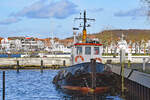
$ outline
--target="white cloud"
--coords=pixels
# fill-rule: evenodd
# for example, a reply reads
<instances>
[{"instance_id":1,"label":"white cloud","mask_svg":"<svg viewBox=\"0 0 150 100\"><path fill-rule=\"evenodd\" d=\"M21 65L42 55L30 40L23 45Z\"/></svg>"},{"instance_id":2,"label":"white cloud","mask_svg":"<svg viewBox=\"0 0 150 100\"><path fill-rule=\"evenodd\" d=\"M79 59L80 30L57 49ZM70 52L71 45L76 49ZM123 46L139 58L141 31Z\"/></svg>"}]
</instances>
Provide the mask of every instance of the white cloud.
<instances>
[{"instance_id":1,"label":"white cloud","mask_svg":"<svg viewBox=\"0 0 150 100\"><path fill-rule=\"evenodd\" d=\"M5 25L6 25L19 22L20 20L21 22L21 19L16 17L12 17L8 18L2 21L0 21L0 24Z\"/></svg>"},{"instance_id":2,"label":"white cloud","mask_svg":"<svg viewBox=\"0 0 150 100\"><path fill-rule=\"evenodd\" d=\"M95 9L90 9L87 11L94 12L95 13L100 12L104 10L103 8L93 8Z\"/></svg>"},{"instance_id":3,"label":"white cloud","mask_svg":"<svg viewBox=\"0 0 150 100\"><path fill-rule=\"evenodd\" d=\"M66 18L73 14L78 13L77 6L78 5L76 5L71 2L67 0L63 0L55 2L47 2L47 0L41 0L37 2L28 7L26 7L20 11L16 13L11 14L12 16L21 17L36 18L48 18L52 17L60 19L62 18Z\"/></svg>"},{"instance_id":4,"label":"white cloud","mask_svg":"<svg viewBox=\"0 0 150 100\"><path fill-rule=\"evenodd\" d=\"M22 17L33 18L49 18L51 17L59 19L63 19L68 17L74 14L79 12L77 8L77 5L76 5L68 0L63 0L55 2L54 1L50 2L48 1L50 0L40 0L38 1L27 7L26 7L20 11L15 13L11 13L9 17L9 18L6 19L0 22L0 24L4 25L9 24L20 22Z\"/></svg>"},{"instance_id":5,"label":"white cloud","mask_svg":"<svg viewBox=\"0 0 150 100\"><path fill-rule=\"evenodd\" d=\"M120 17L124 17L128 16L135 17L146 16L148 13L148 9L144 8L135 8L137 9L133 9L128 11L120 11L114 14L115 16Z\"/></svg>"}]
</instances>

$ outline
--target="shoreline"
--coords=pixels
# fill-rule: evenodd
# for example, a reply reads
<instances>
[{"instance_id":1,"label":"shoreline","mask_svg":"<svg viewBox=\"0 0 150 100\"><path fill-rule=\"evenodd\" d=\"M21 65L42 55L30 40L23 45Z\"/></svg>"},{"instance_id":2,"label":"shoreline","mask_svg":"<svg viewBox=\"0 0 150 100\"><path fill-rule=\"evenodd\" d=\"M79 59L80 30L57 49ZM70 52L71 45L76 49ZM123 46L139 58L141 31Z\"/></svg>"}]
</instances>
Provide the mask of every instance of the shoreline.
<instances>
[{"instance_id":1,"label":"shoreline","mask_svg":"<svg viewBox=\"0 0 150 100\"><path fill-rule=\"evenodd\" d=\"M58 69L67 68L67 66L57 66L59 65L51 66L43 66L43 67L36 65L27 65L21 66L23 65L19 66L15 66L17 65L12 66L11 64L11 66L9 65L5 66L7 65L0 65L0 70L26 70L30 69L28 70L33 69L38 69L42 70L51 69Z\"/></svg>"}]
</instances>

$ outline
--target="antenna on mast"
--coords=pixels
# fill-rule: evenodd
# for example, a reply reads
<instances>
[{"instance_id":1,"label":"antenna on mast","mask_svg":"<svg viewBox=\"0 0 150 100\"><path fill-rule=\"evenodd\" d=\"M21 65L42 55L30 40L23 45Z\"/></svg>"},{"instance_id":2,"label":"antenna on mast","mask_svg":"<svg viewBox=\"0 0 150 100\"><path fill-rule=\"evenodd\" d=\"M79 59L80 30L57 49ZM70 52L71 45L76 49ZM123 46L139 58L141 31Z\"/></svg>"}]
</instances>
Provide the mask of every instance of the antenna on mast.
<instances>
[{"instance_id":1,"label":"antenna on mast","mask_svg":"<svg viewBox=\"0 0 150 100\"><path fill-rule=\"evenodd\" d=\"M80 12L80 18L75 18L75 20L83 20L83 23L84 21L82 28L83 26L83 30L82 33L83 31L82 42L85 43L86 42L87 34L86 27L90 27L89 23L87 26L87 21L95 21L95 19L87 18L86 15L86 11L84 9L84 14L82 19L81 14ZM80 24L80 26L81 26L81 25Z\"/></svg>"}]
</instances>

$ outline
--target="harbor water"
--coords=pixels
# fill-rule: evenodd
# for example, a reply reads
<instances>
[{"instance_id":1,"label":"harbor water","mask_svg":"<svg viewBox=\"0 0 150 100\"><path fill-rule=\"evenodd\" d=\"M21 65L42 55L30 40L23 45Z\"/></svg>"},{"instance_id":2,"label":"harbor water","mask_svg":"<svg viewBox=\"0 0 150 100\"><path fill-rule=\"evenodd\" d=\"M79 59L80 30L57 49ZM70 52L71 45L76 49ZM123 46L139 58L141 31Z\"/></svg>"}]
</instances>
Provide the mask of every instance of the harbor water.
<instances>
[{"instance_id":1,"label":"harbor water","mask_svg":"<svg viewBox=\"0 0 150 100\"><path fill-rule=\"evenodd\" d=\"M6 70L5 72L6 74L5 79L6 77L6 81L5 88L6 94L5 96L6 100L79 100L81 99L76 99L79 97L75 97L68 95L57 89L56 88L54 84L52 83L53 77L57 74L58 70L44 70L42 74L40 71L41 70L20 70L18 74L16 71L17 70ZM115 96L107 96L101 100L123 100L119 97L119 95ZM0 99L2 100L2 73L3 71L1 69L0 74ZM81 100L93 100L91 99L87 99L90 97L82 97L82 99ZM98 99L100 100L102 99Z\"/></svg>"},{"instance_id":2,"label":"harbor water","mask_svg":"<svg viewBox=\"0 0 150 100\"><path fill-rule=\"evenodd\" d=\"M0 58L9 58L7 57L15 58L13 57L17 58L20 58L21 56L21 54L0 54Z\"/></svg>"}]
</instances>

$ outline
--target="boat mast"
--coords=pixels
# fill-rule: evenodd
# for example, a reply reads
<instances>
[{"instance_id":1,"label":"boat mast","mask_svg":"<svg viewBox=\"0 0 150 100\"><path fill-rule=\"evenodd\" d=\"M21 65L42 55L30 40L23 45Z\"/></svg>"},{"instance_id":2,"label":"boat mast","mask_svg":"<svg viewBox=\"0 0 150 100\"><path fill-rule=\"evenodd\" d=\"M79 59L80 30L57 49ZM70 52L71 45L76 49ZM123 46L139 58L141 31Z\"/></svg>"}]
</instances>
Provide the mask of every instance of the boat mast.
<instances>
[{"instance_id":1,"label":"boat mast","mask_svg":"<svg viewBox=\"0 0 150 100\"><path fill-rule=\"evenodd\" d=\"M86 21L87 23L86 15L86 11L84 11L84 20L83 31L82 42L86 42L87 33L86 30Z\"/></svg>"},{"instance_id":2,"label":"boat mast","mask_svg":"<svg viewBox=\"0 0 150 100\"><path fill-rule=\"evenodd\" d=\"M89 23L88 25L86 25L88 20L91 21L95 21L95 19L87 18L86 17L86 11L84 9L84 15L82 19L80 15L80 18L75 18L75 20L83 20L84 22L83 26L80 27L83 27L83 31L81 32L83 32L82 41L84 44L86 42L87 34L86 27L90 27Z\"/></svg>"}]
</instances>

